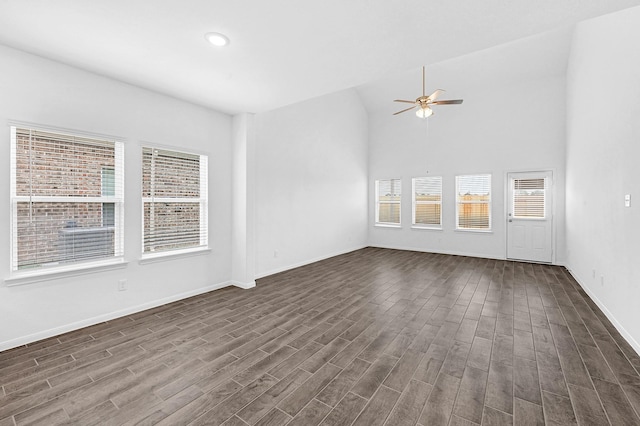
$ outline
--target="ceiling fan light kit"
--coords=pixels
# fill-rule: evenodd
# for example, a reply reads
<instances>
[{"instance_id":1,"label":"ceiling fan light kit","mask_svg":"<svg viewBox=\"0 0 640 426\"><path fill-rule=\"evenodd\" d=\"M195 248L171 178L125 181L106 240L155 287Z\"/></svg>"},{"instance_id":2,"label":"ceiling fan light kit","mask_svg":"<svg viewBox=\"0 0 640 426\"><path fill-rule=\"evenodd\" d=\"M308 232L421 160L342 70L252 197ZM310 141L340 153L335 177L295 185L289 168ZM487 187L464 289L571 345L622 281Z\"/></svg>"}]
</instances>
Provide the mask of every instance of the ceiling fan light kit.
<instances>
[{"instance_id":1,"label":"ceiling fan light kit","mask_svg":"<svg viewBox=\"0 0 640 426\"><path fill-rule=\"evenodd\" d=\"M425 93L425 68L423 65L422 70L422 96L418 97L415 101L398 99L394 100L394 102L408 103L413 104L413 106L397 112L392 115L397 115L415 108L420 107L416 112L416 116L423 119L433 115L432 105L445 105L460 104L464 101L462 99L454 100L437 100L440 94L445 91L439 88L427 97Z\"/></svg>"},{"instance_id":2,"label":"ceiling fan light kit","mask_svg":"<svg viewBox=\"0 0 640 426\"><path fill-rule=\"evenodd\" d=\"M416 111L416 116L420 118L426 118L432 115L433 115L433 111L430 107L426 106L424 107L422 107Z\"/></svg>"}]
</instances>

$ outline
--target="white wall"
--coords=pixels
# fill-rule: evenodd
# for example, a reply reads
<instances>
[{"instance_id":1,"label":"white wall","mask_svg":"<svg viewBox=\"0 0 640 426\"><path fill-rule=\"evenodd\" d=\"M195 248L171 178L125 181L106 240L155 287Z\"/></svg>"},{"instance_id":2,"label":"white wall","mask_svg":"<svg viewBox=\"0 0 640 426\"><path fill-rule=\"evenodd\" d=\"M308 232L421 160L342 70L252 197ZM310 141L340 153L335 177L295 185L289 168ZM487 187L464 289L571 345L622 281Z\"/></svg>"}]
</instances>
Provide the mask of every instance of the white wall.
<instances>
[{"instance_id":1,"label":"white wall","mask_svg":"<svg viewBox=\"0 0 640 426\"><path fill-rule=\"evenodd\" d=\"M355 91L347 90L257 115L255 121L257 139L255 160L256 180L256 276L263 276L362 247L366 244L367 222L367 115Z\"/></svg>"},{"instance_id":2,"label":"white wall","mask_svg":"<svg viewBox=\"0 0 640 426\"><path fill-rule=\"evenodd\" d=\"M200 292L212 286L227 284L230 278L231 168L231 117L41 58L0 46L0 123L6 123L0 131L0 199L3 207L0 214L0 270L2 279L10 274L9 254L10 134L6 121L15 120L125 138L125 258L129 262L126 268L11 287L0 285L0 350L159 303L170 299ZM212 251L208 254L143 265L138 264L141 247L141 160L141 141L183 148L209 155L210 244ZM117 280L127 278L129 290L117 292Z\"/></svg>"},{"instance_id":3,"label":"white wall","mask_svg":"<svg viewBox=\"0 0 640 426\"><path fill-rule=\"evenodd\" d=\"M255 160L255 139L253 119L253 114L243 113L234 116L232 122L232 219L231 264L232 284L245 289L255 287L255 168L253 164Z\"/></svg>"},{"instance_id":4,"label":"white wall","mask_svg":"<svg viewBox=\"0 0 640 426\"><path fill-rule=\"evenodd\" d=\"M568 73L567 122L567 229L567 266L575 277L636 349L640 351L640 317L638 309L640 298L640 173L640 52L637 45L640 38L640 8L636 7L579 24L575 32ZM631 194L631 208L624 208L624 194Z\"/></svg>"},{"instance_id":5,"label":"white wall","mask_svg":"<svg viewBox=\"0 0 640 426\"><path fill-rule=\"evenodd\" d=\"M463 98L464 104L434 107L435 115L425 120L418 119L412 111L394 117L387 111L374 112L370 117L369 210L369 243L374 246L505 259L506 253L506 173L512 171L554 170L555 187L556 263L562 263L564 250L564 189L565 79L563 73L506 77L502 79L474 79L472 70L476 69L485 61L492 61L492 50L457 60L446 67L465 71L459 80L448 80L444 88L456 90L452 95L441 96L446 99ZM455 231L455 175L488 173L492 175L492 213L493 231L489 233ZM443 231L411 229L411 178L419 176L443 176ZM402 178L402 229L374 227L374 181L386 178ZM439 86L447 79L446 68L428 73L430 81ZM402 109L402 104L397 104L395 111Z\"/></svg>"}]
</instances>

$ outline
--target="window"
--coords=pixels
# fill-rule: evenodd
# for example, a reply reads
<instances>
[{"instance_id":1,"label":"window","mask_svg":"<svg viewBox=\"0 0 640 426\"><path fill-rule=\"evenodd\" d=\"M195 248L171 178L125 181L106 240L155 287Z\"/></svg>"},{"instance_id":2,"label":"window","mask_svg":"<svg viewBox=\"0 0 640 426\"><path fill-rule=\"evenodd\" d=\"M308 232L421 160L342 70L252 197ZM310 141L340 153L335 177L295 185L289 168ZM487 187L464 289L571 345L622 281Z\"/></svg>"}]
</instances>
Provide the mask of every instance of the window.
<instances>
[{"instance_id":1,"label":"window","mask_svg":"<svg viewBox=\"0 0 640 426\"><path fill-rule=\"evenodd\" d=\"M524 218L529 219L533 218L540 219L545 219L545 207L546 191L545 178L534 178L530 179L513 179L513 213L515 218Z\"/></svg>"},{"instance_id":2,"label":"window","mask_svg":"<svg viewBox=\"0 0 640 426\"><path fill-rule=\"evenodd\" d=\"M385 180L376 180L376 213L375 220L376 224L389 225L400 225L401 221L400 213L401 211L401 179L387 179Z\"/></svg>"},{"instance_id":3,"label":"window","mask_svg":"<svg viewBox=\"0 0 640 426\"><path fill-rule=\"evenodd\" d=\"M11 127L11 176L12 270L17 271L68 265L81 262L119 257L123 255L122 221L123 205L123 144L118 142L20 127ZM109 191L105 191L105 170L109 170Z\"/></svg>"},{"instance_id":4,"label":"window","mask_svg":"<svg viewBox=\"0 0 640 426\"><path fill-rule=\"evenodd\" d=\"M442 229L442 218L441 214L442 194L442 177L419 177L412 180L413 192L414 196L413 201L413 216L412 225L416 227L438 229Z\"/></svg>"},{"instance_id":5,"label":"window","mask_svg":"<svg viewBox=\"0 0 640 426\"><path fill-rule=\"evenodd\" d=\"M206 248L208 244L207 221L207 187L208 173L206 156L143 146L142 182L143 220L143 254L159 253L196 248Z\"/></svg>"},{"instance_id":6,"label":"window","mask_svg":"<svg viewBox=\"0 0 640 426\"><path fill-rule=\"evenodd\" d=\"M468 175L456 176L456 192L457 200L456 205L457 229L464 230L479 230L486 231L491 230L491 175L487 174L481 175Z\"/></svg>"}]
</instances>

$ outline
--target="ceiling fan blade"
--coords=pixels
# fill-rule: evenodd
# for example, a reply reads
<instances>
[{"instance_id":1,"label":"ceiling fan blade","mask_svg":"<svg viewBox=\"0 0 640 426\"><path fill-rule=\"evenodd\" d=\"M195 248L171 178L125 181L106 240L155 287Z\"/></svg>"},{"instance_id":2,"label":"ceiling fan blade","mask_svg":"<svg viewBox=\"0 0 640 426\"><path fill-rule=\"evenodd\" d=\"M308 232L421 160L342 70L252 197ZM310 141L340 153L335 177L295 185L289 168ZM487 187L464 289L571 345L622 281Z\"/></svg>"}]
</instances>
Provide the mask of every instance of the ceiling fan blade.
<instances>
[{"instance_id":1,"label":"ceiling fan blade","mask_svg":"<svg viewBox=\"0 0 640 426\"><path fill-rule=\"evenodd\" d=\"M404 112L414 109L416 107L415 105L411 107L397 112L392 115L397 115Z\"/></svg>"},{"instance_id":2,"label":"ceiling fan blade","mask_svg":"<svg viewBox=\"0 0 640 426\"><path fill-rule=\"evenodd\" d=\"M462 98L457 100L444 100L432 102L432 104L437 105L443 105L458 104L462 104L463 102Z\"/></svg>"},{"instance_id":3,"label":"ceiling fan blade","mask_svg":"<svg viewBox=\"0 0 640 426\"><path fill-rule=\"evenodd\" d=\"M407 100L396 99L395 101L394 99L394 102L398 102L409 103L415 104L416 102L417 101Z\"/></svg>"},{"instance_id":4,"label":"ceiling fan blade","mask_svg":"<svg viewBox=\"0 0 640 426\"><path fill-rule=\"evenodd\" d=\"M445 90L441 89L436 89L432 94L428 96L428 99L432 102L436 100L440 95L441 94L445 92Z\"/></svg>"}]
</instances>

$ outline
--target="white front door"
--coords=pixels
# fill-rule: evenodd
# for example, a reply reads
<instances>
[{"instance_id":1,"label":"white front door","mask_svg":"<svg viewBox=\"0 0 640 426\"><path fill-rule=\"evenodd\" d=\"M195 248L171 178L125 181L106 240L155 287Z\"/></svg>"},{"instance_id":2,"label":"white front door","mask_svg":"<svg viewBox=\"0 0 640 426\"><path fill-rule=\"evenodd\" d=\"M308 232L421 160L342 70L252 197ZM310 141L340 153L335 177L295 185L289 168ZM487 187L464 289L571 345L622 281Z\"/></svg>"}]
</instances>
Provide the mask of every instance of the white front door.
<instances>
[{"instance_id":1,"label":"white front door","mask_svg":"<svg viewBox=\"0 0 640 426\"><path fill-rule=\"evenodd\" d=\"M541 172L513 173L508 173L507 222L507 258L509 259L551 263L553 252L552 210L552 171L542 171Z\"/></svg>"}]
</instances>

